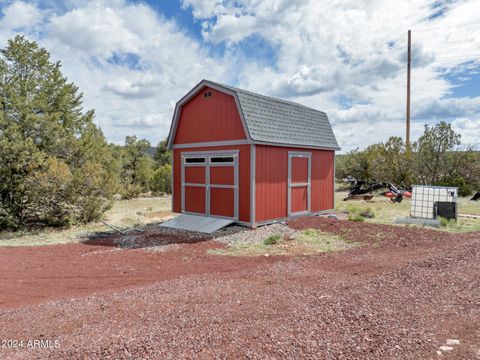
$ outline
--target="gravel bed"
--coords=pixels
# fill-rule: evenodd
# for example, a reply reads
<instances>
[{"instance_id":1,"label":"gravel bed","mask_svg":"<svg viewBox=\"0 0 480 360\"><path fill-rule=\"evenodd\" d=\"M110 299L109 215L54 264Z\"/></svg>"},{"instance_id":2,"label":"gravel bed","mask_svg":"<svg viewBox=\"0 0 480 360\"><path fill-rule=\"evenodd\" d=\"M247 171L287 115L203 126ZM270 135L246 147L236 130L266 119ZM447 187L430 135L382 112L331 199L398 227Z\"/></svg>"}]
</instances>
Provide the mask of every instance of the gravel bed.
<instances>
[{"instance_id":1,"label":"gravel bed","mask_svg":"<svg viewBox=\"0 0 480 360\"><path fill-rule=\"evenodd\" d=\"M120 235L113 240L116 246L123 248L127 248L132 249L132 248L155 247L177 243L193 243L209 239L207 235L202 233L161 227L159 226L145 228L145 233L135 233L131 232L126 235Z\"/></svg>"},{"instance_id":2,"label":"gravel bed","mask_svg":"<svg viewBox=\"0 0 480 360\"><path fill-rule=\"evenodd\" d=\"M150 248L155 247L157 252L162 247L169 246L173 244L194 243L219 238L227 237L239 233L249 232L251 230L245 227L234 225L218 230L212 234L208 234L192 231L162 227L158 225L152 225L145 227L145 232L130 232L125 235L118 234L113 240L114 245L123 248L131 249L142 248Z\"/></svg>"},{"instance_id":3,"label":"gravel bed","mask_svg":"<svg viewBox=\"0 0 480 360\"><path fill-rule=\"evenodd\" d=\"M235 232L226 236L216 237L214 240L224 244L253 243L261 243L265 239L273 235L279 235L283 238L284 237L293 237L296 231L285 224L279 223L274 223L276 224L267 225L259 227L255 229L248 229L241 231Z\"/></svg>"},{"instance_id":4,"label":"gravel bed","mask_svg":"<svg viewBox=\"0 0 480 360\"><path fill-rule=\"evenodd\" d=\"M169 244L167 245L151 246L143 248L147 251L156 252L163 252L175 250L179 249L180 245L178 244Z\"/></svg>"},{"instance_id":5,"label":"gravel bed","mask_svg":"<svg viewBox=\"0 0 480 360\"><path fill-rule=\"evenodd\" d=\"M395 223L398 224L406 224L410 225L410 224L422 226L428 226L436 228L440 228L442 223L438 220L434 219L412 218L414 217L403 217L395 219Z\"/></svg>"},{"instance_id":6,"label":"gravel bed","mask_svg":"<svg viewBox=\"0 0 480 360\"><path fill-rule=\"evenodd\" d=\"M318 217L325 218L332 218L340 220L347 220L348 218L348 212L344 211L339 211L341 212L336 211L332 211L334 212L322 213L317 215Z\"/></svg>"},{"instance_id":7,"label":"gravel bed","mask_svg":"<svg viewBox=\"0 0 480 360\"><path fill-rule=\"evenodd\" d=\"M278 234L284 237L291 237L296 232L284 223L276 223L274 224L261 226L255 229L237 225L230 225L211 234L207 234L199 232L162 227L157 224L146 225L141 232L132 230L124 234L117 233L106 235L102 234L98 236L94 235L82 242L91 245L100 245L113 246L126 249L155 248L154 251L164 251L168 249L174 249L169 245L176 244L195 243L210 240L214 240L220 243L229 244L242 242L249 243L259 243L269 236Z\"/></svg>"}]
</instances>

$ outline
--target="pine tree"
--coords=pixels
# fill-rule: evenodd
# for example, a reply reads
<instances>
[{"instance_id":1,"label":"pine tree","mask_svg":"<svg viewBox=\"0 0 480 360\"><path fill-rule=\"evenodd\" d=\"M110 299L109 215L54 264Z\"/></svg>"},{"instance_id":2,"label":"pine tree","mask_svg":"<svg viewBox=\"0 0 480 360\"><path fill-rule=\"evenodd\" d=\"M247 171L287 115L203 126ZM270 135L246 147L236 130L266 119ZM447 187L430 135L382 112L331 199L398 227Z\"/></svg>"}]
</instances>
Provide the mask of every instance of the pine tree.
<instances>
[{"instance_id":1,"label":"pine tree","mask_svg":"<svg viewBox=\"0 0 480 360\"><path fill-rule=\"evenodd\" d=\"M108 208L112 194L118 185L118 176L110 149L100 129L93 122L94 110L84 112L82 106L82 93L62 75L60 62L51 62L49 53L35 42L27 40L22 36L9 40L6 48L0 50L0 228L15 228L32 225L63 225L80 221L94 221Z\"/></svg>"}]
</instances>

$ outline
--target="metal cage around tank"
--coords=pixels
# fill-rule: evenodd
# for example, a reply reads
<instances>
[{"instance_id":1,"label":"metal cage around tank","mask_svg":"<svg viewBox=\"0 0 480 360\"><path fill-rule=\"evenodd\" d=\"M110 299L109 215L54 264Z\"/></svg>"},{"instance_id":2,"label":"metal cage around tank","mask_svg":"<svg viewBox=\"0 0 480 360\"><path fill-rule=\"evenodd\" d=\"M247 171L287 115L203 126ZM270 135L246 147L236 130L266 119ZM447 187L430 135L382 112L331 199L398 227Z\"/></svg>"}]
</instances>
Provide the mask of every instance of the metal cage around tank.
<instances>
[{"instance_id":1,"label":"metal cage around tank","mask_svg":"<svg viewBox=\"0 0 480 360\"><path fill-rule=\"evenodd\" d=\"M413 185L410 216L414 218L431 219L435 219L436 217L435 208L437 203L457 203L458 193L458 188L454 187L433 186L421 185ZM455 219L456 217L456 207L455 205Z\"/></svg>"}]
</instances>

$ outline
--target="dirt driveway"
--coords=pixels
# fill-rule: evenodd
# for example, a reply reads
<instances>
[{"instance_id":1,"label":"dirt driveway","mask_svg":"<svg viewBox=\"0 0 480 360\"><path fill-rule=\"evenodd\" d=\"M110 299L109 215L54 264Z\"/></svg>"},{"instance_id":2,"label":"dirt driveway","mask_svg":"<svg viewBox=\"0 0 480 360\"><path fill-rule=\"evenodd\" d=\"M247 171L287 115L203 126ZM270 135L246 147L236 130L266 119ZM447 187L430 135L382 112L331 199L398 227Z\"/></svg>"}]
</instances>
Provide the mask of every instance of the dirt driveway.
<instances>
[{"instance_id":1,"label":"dirt driveway","mask_svg":"<svg viewBox=\"0 0 480 360\"><path fill-rule=\"evenodd\" d=\"M163 281L190 275L228 271L234 271L254 267L266 262L266 259L244 258L227 258L206 255L208 249L222 246L211 242L202 242L179 246L167 251L153 251L141 249L123 249L113 246L111 241L103 240L99 245L78 243L35 247L8 247L0 248L0 308L13 308L43 302L54 299L68 299L97 293L150 284L157 281Z\"/></svg>"},{"instance_id":2,"label":"dirt driveway","mask_svg":"<svg viewBox=\"0 0 480 360\"><path fill-rule=\"evenodd\" d=\"M344 252L292 257L226 257L207 254L207 249L221 246L211 241L179 245L162 253L142 249L128 250L102 245L71 244L30 248L0 248L0 324L0 339L36 339L59 340L61 347L48 350L34 349L0 349L1 358L195 358L299 358L450 359L480 359L480 233L456 235L413 228L345 222L314 217L291 221L290 226L296 228L313 227L362 242L366 245ZM459 340L461 344L446 346L447 339Z\"/></svg>"}]
</instances>

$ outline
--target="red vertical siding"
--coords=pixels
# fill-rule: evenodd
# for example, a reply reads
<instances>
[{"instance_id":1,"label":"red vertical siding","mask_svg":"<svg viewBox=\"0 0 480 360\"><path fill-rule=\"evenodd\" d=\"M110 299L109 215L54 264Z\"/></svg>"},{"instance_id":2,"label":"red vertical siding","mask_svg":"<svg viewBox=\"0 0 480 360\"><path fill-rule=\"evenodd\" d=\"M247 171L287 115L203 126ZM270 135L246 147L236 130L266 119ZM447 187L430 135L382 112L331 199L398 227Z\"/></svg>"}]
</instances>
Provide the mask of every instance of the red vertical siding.
<instances>
[{"instance_id":1,"label":"red vertical siding","mask_svg":"<svg viewBox=\"0 0 480 360\"><path fill-rule=\"evenodd\" d=\"M190 167L185 167L185 182L188 183L192 183L205 184L206 181L205 168L204 166L188 166Z\"/></svg>"},{"instance_id":2,"label":"red vertical siding","mask_svg":"<svg viewBox=\"0 0 480 360\"><path fill-rule=\"evenodd\" d=\"M237 146L207 147L198 148L176 149L173 150L174 175L173 180L173 211L179 213L181 212L181 152L206 151L239 150L239 220L245 222L250 222L250 145L239 145Z\"/></svg>"},{"instance_id":3,"label":"red vertical siding","mask_svg":"<svg viewBox=\"0 0 480 360\"><path fill-rule=\"evenodd\" d=\"M256 145L255 150L256 155L255 174L256 179L255 188L255 206L256 222L267 221L287 217L288 175L288 151L292 151L311 152L312 156L311 187L311 212L333 209L333 200L334 192L333 179L334 151L268 146Z\"/></svg>"},{"instance_id":4,"label":"red vertical siding","mask_svg":"<svg viewBox=\"0 0 480 360\"><path fill-rule=\"evenodd\" d=\"M206 196L205 191L205 187L199 187L185 186L185 210L191 212L200 213L204 214L206 212L205 203L205 198Z\"/></svg>"},{"instance_id":5,"label":"red vertical siding","mask_svg":"<svg viewBox=\"0 0 480 360\"><path fill-rule=\"evenodd\" d=\"M298 187L292 187L291 192L291 212L294 213L298 212L307 211L308 209L308 190L307 186L302 186Z\"/></svg>"},{"instance_id":6,"label":"red vertical siding","mask_svg":"<svg viewBox=\"0 0 480 360\"><path fill-rule=\"evenodd\" d=\"M311 211L317 211L333 209L334 207L334 151L320 150L316 150L312 152L312 183L311 187L312 191L311 206Z\"/></svg>"},{"instance_id":7,"label":"red vertical siding","mask_svg":"<svg viewBox=\"0 0 480 360\"><path fill-rule=\"evenodd\" d=\"M234 217L234 190L225 188L211 188L211 196L210 211L212 215L231 217Z\"/></svg>"},{"instance_id":8,"label":"red vertical siding","mask_svg":"<svg viewBox=\"0 0 480 360\"><path fill-rule=\"evenodd\" d=\"M255 188L255 199L256 203L255 208L256 222L265 221L285 217L287 216L287 188L288 166L288 152L287 148L268 146L261 146L257 145L255 151L256 155L255 174L256 179Z\"/></svg>"},{"instance_id":9,"label":"red vertical siding","mask_svg":"<svg viewBox=\"0 0 480 360\"><path fill-rule=\"evenodd\" d=\"M307 183L308 181L308 159L306 158L293 157L292 159L291 168L291 182L294 183Z\"/></svg>"},{"instance_id":10,"label":"red vertical siding","mask_svg":"<svg viewBox=\"0 0 480 360\"><path fill-rule=\"evenodd\" d=\"M193 98L183 105L181 110L174 142L176 144L194 143L212 141L221 141L246 139L246 137L233 95L232 96L207 87L198 92ZM203 97L206 91L211 92L213 96Z\"/></svg>"},{"instance_id":11,"label":"red vertical siding","mask_svg":"<svg viewBox=\"0 0 480 360\"><path fill-rule=\"evenodd\" d=\"M213 184L234 185L234 167L232 166L211 166L210 169L210 183Z\"/></svg>"}]
</instances>

